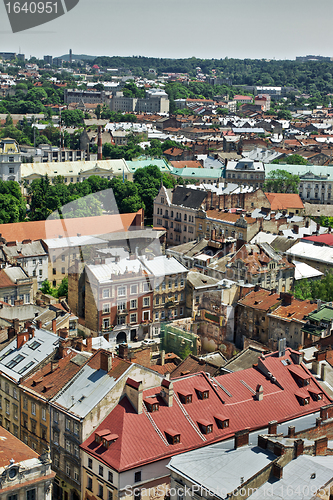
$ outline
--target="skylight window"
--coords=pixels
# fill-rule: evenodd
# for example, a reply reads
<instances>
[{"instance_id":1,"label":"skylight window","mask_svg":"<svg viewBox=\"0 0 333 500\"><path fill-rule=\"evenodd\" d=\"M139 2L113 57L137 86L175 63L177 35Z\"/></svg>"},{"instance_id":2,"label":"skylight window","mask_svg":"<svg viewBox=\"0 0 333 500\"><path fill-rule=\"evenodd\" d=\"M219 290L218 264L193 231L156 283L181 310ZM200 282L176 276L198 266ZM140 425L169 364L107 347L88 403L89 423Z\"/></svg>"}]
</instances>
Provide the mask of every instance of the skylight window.
<instances>
[{"instance_id":1,"label":"skylight window","mask_svg":"<svg viewBox=\"0 0 333 500\"><path fill-rule=\"evenodd\" d=\"M31 367L34 363L35 362L31 361L17 372L20 374L23 374L27 369Z\"/></svg>"},{"instance_id":2,"label":"skylight window","mask_svg":"<svg viewBox=\"0 0 333 500\"><path fill-rule=\"evenodd\" d=\"M35 350L41 345L41 343L35 340L35 341L30 344L29 347L30 349Z\"/></svg>"},{"instance_id":3,"label":"skylight window","mask_svg":"<svg viewBox=\"0 0 333 500\"><path fill-rule=\"evenodd\" d=\"M1 361L15 350L16 349L11 349L9 350L5 353L0 356L0 361Z\"/></svg>"},{"instance_id":4,"label":"skylight window","mask_svg":"<svg viewBox=\"0 0 333 500\"><path fill-rule=\"evenodd\" d=\"M11 369L12 369L25 358L23 355L19 354L9 362L6 366Z\"/></svg>"}]
</instances>

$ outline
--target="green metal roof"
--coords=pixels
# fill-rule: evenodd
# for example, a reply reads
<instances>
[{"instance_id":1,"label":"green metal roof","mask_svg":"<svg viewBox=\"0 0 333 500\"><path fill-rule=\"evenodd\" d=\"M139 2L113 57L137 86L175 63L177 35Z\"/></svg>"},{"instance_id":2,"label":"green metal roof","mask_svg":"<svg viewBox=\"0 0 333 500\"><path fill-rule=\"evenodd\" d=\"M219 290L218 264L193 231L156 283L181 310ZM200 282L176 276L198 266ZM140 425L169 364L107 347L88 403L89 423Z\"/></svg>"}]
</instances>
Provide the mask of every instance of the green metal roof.
<instances>
[{"instance_id":1,"label":"green metal roof","mask_svg":"<svg viewBox=\"0 0 333 500\"><path fill-rule=\"evenodd\" d=\"M137 169L146 167L147 166L151 165L155 165L159 168L161 172L165 172L168 173L170 172L170 168L167 163L165 159L157 158L152 158L154 157L150 158L140 159L135 159L131 161L126 161L126 163L130 172L134 173Z\"/></svg>"},{"instance_id":2,"label":"green metal roof","mask_svg":"<svg viewBox=\"0 0 333 500\"><path fill-rule=\"evenodd\" d=\"M319 321L330 322L333 318L333 307L327 306L328 305L323 305L319 310L308 314L307 319L315 321Z\"/></svg>"},{"instance_id":3,"label":"green metal roof","mask_svg":"<svg viewBox=\"0 0 333 500\"><path fill-rule=\"evenodd\" d=\"M180 176L184 178L213 179L217 180L223 177L223 169L216 169L194 168L177 168L171 167L169 172L173 175Z\"/></svg>"},{"instance_id":4,"label":"green metal roof","mask_svg":"<svg viewBox=\"0 0 333 500\"><path fill-rule=\"evenodd\" d=\"M312 179L310 178L317 179L328 180L333 181L333 166L326 166L304 165L297 165L278 163L280 164L265 164L265 172L266 178L273 170L285 170L290 173L295 175L302 176L310 173L309 177L300 180Z\"/></svg>"}]
</instances>

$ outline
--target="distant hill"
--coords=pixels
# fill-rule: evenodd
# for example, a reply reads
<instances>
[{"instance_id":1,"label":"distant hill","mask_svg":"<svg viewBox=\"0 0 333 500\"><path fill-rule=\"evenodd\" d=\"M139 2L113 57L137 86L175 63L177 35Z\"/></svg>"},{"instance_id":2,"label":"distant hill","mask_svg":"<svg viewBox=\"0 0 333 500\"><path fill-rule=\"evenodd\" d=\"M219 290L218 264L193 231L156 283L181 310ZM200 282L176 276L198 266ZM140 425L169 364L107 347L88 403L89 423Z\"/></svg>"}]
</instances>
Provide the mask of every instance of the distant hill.
<instances>
[{"instance_id":1,"label":"distant hill","mask_svg":"<svg viewBox=\"0 0 333 500\"><path fill-rule=\"evenodd\" d=\"M77 55L79 54L73 54L72 57L73 60L81 60L92 61L97 58L95 56L83 54ZM69 54L64 54L66 55L58 56L65 61L69 62Z\"/></svg>"}]
</instances>

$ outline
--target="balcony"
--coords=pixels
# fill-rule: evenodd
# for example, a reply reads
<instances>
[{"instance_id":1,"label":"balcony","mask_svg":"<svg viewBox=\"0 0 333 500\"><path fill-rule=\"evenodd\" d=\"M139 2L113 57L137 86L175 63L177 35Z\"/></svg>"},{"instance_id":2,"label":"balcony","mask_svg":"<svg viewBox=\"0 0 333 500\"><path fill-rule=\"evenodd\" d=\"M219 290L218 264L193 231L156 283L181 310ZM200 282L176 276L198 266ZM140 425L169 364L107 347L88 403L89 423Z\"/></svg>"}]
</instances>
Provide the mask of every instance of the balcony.
<instances>
[{"instance_id":1,"label":"balcony","mask_svg":"<svg viewBox=\"0 0 333 500\"><path fill-rule=\"evenodd\" d=\"M182 218L181 220L181 217L178 217L176 216L174 220L177 221L181 222Z\"/></svg>"},{"instance_id":2,"label":"balcony","mask_svg":"<svg viewBox=\"0 0 333 500\"><path fill-rule=\"evenodd\" d=\"M174 231L178 233L181 233L181 228L174 228Z\"/></svg>"},{"instance_id":3,"label":"balcony","mask_svg":"<svg viewBox=\"0 0 333 500\"><path fill-rule=\"evenodd\" d=\"M169 219L169 217L170 216L166 215L161 216L166 219Z\"/></svg>"},{"instance_id":4,"label":"balcony","mask_svg":"<svg viewBox=\"0 0 333 500\"><path fill-rule=\"evenodd\" d=\"M128 314L130 312L126 309L122 309L117 311L117 316L124 316Z\"/></svg>"}]
</instances>

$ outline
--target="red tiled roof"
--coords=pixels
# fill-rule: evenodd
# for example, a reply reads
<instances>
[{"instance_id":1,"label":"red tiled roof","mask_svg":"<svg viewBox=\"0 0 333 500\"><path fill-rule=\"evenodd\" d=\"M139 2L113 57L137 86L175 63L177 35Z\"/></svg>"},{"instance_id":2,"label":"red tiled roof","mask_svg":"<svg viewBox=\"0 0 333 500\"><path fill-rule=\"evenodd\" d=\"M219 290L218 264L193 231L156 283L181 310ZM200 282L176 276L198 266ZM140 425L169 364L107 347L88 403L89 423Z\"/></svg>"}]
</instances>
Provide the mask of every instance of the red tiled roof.
<instances>
[{"instance_id":1,"label":"red tiled roof","mask_svg":"<svg viewBox=\"0 0 333 500\"><path fill-rule=\"evenodd\" d=\"M4 288L11 287L15 286L15 283L11 280L3 268L0 271L0 288Z\"/></svg>"},{"instance_id":2,"label":"red tiled roof","mask_svg":"<svg viewBox=\"0 0 333 500\"><path fill-rule=\"evenodd\" d=\"M200 161L192 160L185 161L187 160L183 161L170 161L171 165L175 168L202 168L202 163L201 165Z\"/></svg>"},{"instance_id":3,"label":"red tiled roof","mask_svg":"<svg viewBox=\"0 0 333 500\"><path fill-rule=\"evenodd\" d=\"M303 202L298 194L290 193L265 193L266 196L271 206L272 211L278 210L297 209L304 209Z\"/></svg>"},{"instance_id":4,"label":"red tiled roof","mask_svg":"<svg viewBox=\"0 0 333 500\"><path fill-rule=\"evenodd\" d=\"M299 300L292 297L291 305L282 305L277 308L270 314L275 317L282 318L285 320L293 321L297 321L305 323L303 320L305 316L317 309L317 304L313 303L309 300Z\"/></svg>"},{"instance_id":5,"label":"red tiled roof","mask_svg":"<svg viewBox=\"0 0 333 500\"><path fill-rule=\"evenodd\" d=\"M22 382L22 386L30 389L48 399L49 399L56 395L61 388L78 372L82 365L77 364L72 361L79 353L73 351L64 358L58 360L58 366L52 373L51 368L51 363L49 363Z\"/></svg>"},{"instance_id":6,"label":"red tiled roof","mask_svg":"<svg viewBox=\"0 0 333 500\"><path fill-rule=\"evenodd\" d=\"M1 444L0 463L0 467L4 467L9 465L11 459L14 459L16 463L19 462L30 459L37 458L38 454L4 428L0 426L0 440Z\"/></svg>"},{"instance_id":7,"label":"red tiled roof","mask_svg":"<svg viewBox=\"0 0 333 500\"><path fill-rule=\"evenodd\" d=\"M82 449L94 458L118 471L122 471L167 458L186 451L230 438L238 431L248 427L250 431L267 428L268 422L275 420L283 422L318 411L320 407L331 403L330 397L324 392L322 401L318 401L310 397L308 405L303 406L295 396L300 388L288 369L293 363L290 349L286 349L285 356L279 357L275 353L260 357L256 367L220 376L213 380L208 378L203 372L179 379L173 380L174 397L172 406L168 407L160 395L161 386L143 391L143 399L152 396L159 400L159 410L149 414L149 419L145 412L137 414L126 395L102 422L97 430L109 428L111 432L118 434L119 438L106 449L95 441L93 434L81 445ZM171 446L162 438L170 427L180 435L180 442ZM200 436L198 423L203 419L213 423L212 433ZM229 421L229 427L221 430L214 422L214 417L222 412ZM184 414L178 395L192 393L192 403L184 405L188 416ZM196 385L209 390L209 398L200 400L195 390ZM263 398L260 402L252 395L258 384L263 387ZM315 378L310 373L310 387L320 388ZM281 363L288 358L290 365ZM263 373L272 373L270 378ZM216 380L220 385L215 384Z\"/></svg>"},{"instance_id":8,"label":"red tiled roof","mask_svg":"<svg viewBox=\"0 0 333 500\"><path fill-rule=\"evenodd\" d=\"M1 224L0 235L8 241L16 241L20 242L26 239L35 240L53 238L58 238L60 234L64 237L81 235L91 235L104 234L108 232L124 231L134 223L136 213L128 214L108 215L78 218L71 218L63 220L34 221L13 223Z\"/></svg>"},{"instance_id":9,"label":"red tiled roof","mask_svg":"<svg viewBox=\"0 0 333 500\"><path fill-rule=\"evenodd\" d=\"M260 288L258 291L254 291L254 290L249 293L243 298L239 300L238 304L256 309L268 311L272 307L276 305L280 300L280 294L276 293L272 293L271 291Z\"/></svg>"}]
</instances>

